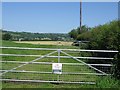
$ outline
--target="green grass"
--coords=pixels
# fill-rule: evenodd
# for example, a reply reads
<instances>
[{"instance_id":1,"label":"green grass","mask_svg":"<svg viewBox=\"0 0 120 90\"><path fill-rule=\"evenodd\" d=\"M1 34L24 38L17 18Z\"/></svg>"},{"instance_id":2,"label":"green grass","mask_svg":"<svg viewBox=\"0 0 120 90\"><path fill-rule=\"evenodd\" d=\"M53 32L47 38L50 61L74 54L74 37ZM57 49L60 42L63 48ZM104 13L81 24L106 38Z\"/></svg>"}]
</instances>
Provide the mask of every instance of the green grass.
<instances>
[{"instance_id":1,"label":"green grass","mask_svg":"<svg viewBox=\"0 0 120 90\"><path fill-rule=\"evenodd\" d=\"M120 82L119 81L114 79L110 77L99 77L95 85L80 84L60 84L46 83L28 83L20 82L22 83L18 82L14 82L16 83L12 82L7 83L9 82L3 82L2 87L5 88L64 88L62 89L67 88L113 88L111 89L115 88L119 88L120 86Z\"/></svg>"},{"instance_id":2,"label":"green grass","mask_svg":"<svg viewBox=\"0 0 120 90\"><path fill-rule=\"evenodd\" d=\"M101 88L120 88L120 81L113 78L114 77L107 76L105 77L98 77L97 82L96 80L97 84L96 82L96 87ZM102 80L101 81L101 79L102 79Z\"/></svg>"},{"instance_id":3,"label":"green grass","mask_svg":"<svg viewBox=\"0 0 120 90\"><path fill-rule=\"evenodd\" d=\"M82 85L78 84L59 84L45 83L16 83L12 82L10 83L5 83L4 82L3 87L7 88L54 88L52 89L57 88L64 88L62 89L67 88L93 88L96 86L94 85L84 85L80 84ZM13 86L14 84L14 87Z\"/></svg>"},{"instance_id":4,"label":"green grass","mask_svg":"<svg viewBox=\"0 0 120 90\"><path fill-rule=\"evenodd\" d=\"M11 41L2 41L2 46L5 46L12 47L10 46L15 47L25 47L38 48L66 48L64 49L69 48L77 48L79 47L73 46L68 46L54 45L39 45L35 44L37 45L30 44L16 43L15 43Z\"/></svg>"},{"instance_id":5,"label":"green grass","mask_svg":"<svg viewBox=\"0 0 120 90\"><path fill-rule=\"evenodd\" d=\"M115 87L120 86L119 83L120 82L109 77L100 77L93 75L66 75L62 74L60 75L59 76L59 80L62 81L77 81L75 82L82 81L95 81L98 83L95 85L91 85L73 84L60 84L44 83L23 83L14 82L16 83L10 82L3 82L2 87L5 88L87 88L100 87L98 88L107 87ZM47 74L23 73L13 73L9 72L5 74L4 73L3 78L14 79L24 79L29 80L27 79L38 80L53 80L51 81L57 80L58 76L59 75L53 74ZM22 44L15 43L11 41L3 41L3 46L16 47L24 47L41 48L76 48L78 47L68 46L64 46L46 45L40 45L24 44L20 43ZM63 72L67 72L84 73L95 73L95 71L91 69L86 66L72 65L63 65L62 73ZM38 64L29 64L17 69L18 70L36 71L39 71L44 72L42 71L48 72L52 72L52 65ZM11 54L28 54L33 55L31 54L40 55L44 55L51 52L52 51L46 51L28 50L18 50L8 49L4 49L3 48L2 53ZM31 61L37 58L38 57L16 57L4 56L3 55L2 60L7 61ZM2 69L4 70L9 69L9 70L17 66L21 65L22 64L8 63L3 63L2 65ZM40 60L37 61L40 62L58 62L58 59L56 58L44 58ZM61 58L60 61L62 63L81 63L77 61L72 59L65 59ZM70 54L74 56L78 56L81 54L77 53L73 53L67 52ZM57 55L57 53L56 53L52 55ZM62 56L65 54L61 54Z\"/></svg>"}]
</instances>

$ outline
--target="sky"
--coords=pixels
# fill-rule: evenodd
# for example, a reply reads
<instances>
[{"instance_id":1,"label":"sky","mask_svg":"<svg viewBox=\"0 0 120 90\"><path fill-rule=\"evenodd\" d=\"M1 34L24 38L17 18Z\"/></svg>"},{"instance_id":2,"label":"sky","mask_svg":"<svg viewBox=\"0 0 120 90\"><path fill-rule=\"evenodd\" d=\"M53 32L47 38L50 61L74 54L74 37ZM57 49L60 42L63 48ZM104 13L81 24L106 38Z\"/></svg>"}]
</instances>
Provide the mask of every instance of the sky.
<instances>
[{"instance_id":1,"label":"sky","mask_svg":"<svg viewBox=\"0 0 120 90\"><path fill-rule=\"evenodd\" d=\"M80 3L78 2L3 2L2 5L2 28L6 30L13 31L17 31L21 32L22 31L26 32L43 33L66 33L70 32L73 28L78 28L76 27L80 26ZM86 25L90 27L93 27L102 24L104 24L110 21L115 20L118 18L118 3L116 2L83 2L82 5L82 25Z\"/></svg>"}]
</instances>

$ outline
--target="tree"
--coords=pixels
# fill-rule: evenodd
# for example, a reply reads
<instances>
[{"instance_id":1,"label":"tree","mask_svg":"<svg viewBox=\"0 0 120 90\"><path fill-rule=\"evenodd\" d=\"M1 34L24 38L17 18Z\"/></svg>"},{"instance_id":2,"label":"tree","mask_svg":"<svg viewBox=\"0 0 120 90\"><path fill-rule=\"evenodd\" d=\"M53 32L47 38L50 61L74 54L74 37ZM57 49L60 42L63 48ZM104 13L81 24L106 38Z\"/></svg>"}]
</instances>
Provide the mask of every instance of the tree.
<instances>
[{"instance_id":1,"label":"tree","mask_svg":"<svg viewBox=\"0 0 120 90\"><path fill-rule=\"evenodd\" d=\"M77 40L83 41L81 40L85 41L89 41L91 37L91 32L88 31L88 32L83 33L78 35L77 38Z\"/></svg>"},{"instance_id":2,"label":"tree","mask_svg":"<svg viewBox=\"0 0 120 90\"><path fill-rule=\"evenodd\" d=\"M74 39L77 39L78 33L76 29L74 29L70 32L69 33L70 37Z\"/></svg>"},{"instance_id":3,"label":"tree","mask_svg":"<svg viewBox=\"0 0 120 90\"><path fill-rule=\"evenodd\" d=\"M77 28L70 31L69 33L70 37L76 40L81 40L81 34L88 32L91 28L90 28L85 25L84 26L83 24L82 29L80 32L80 27ZM90 34L89 33L89 35L90 35ZM82 34L82 36L83 36L83 35Z\"/></svg>"},{"instance_id":4,"label":"tree","mask_svg":"<svg viewBox=\"0 0 120 90\"><path fill-rule=\"evenodd\" d=\"M4 35L3 33L2 39L5 40L11 40L12 38L11 34L7 33L5 33Z\"/></svg>"}]
</instances>

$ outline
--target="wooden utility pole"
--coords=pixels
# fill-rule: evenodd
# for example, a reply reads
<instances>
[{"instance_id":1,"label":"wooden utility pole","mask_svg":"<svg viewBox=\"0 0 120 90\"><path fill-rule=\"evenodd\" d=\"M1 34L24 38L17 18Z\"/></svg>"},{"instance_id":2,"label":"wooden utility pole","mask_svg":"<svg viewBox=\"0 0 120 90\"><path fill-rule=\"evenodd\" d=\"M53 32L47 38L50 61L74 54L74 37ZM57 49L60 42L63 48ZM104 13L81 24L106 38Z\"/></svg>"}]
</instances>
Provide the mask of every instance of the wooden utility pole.
<instances>
[{"instance_id":1,"label":"wooden utility pole","mask_svg":"<svg viewBox=\"0 0 120 90\"><path fill-rule=\"evenodd\" d=\"M82 0L80 0L80 32L82 29Z\"/></svg>"}]
</instances>

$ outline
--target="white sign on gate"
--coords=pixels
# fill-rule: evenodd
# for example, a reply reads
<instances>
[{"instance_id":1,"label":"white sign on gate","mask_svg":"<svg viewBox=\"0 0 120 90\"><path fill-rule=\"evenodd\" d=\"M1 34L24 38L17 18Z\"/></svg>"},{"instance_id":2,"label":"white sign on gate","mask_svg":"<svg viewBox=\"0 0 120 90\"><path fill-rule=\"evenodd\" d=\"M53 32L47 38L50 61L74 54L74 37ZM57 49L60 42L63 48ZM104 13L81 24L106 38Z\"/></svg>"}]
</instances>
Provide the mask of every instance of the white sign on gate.
<instances>
[{"instance_id":1,"label":"white sign on gate","mask_svg":"<svg viewBox=\"0 0 120 90\"><path fill-rule=\"evenodd\" d=\"M62 63L53 63L52 66L52 70L54 74L62 74Z\"/></svg>"}]
</instances>

